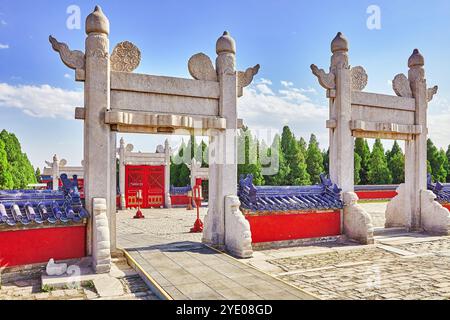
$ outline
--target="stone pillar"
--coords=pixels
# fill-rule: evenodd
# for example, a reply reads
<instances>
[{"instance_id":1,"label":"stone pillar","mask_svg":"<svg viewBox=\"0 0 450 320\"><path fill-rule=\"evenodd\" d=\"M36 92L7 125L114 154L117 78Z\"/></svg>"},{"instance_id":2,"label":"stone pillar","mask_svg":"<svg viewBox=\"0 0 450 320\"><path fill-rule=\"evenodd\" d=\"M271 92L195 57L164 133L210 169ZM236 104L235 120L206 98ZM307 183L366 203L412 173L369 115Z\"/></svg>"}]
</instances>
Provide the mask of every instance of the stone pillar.
<instances>
[{"instance_id":1,"label":"stone pillar","mask_svg":"<svg viewBox=\"0 0 450 320\"><path fill-rule=\"evenodd\" d=\"M125 174L125 143L123 137L120 139L119 156L119 180L120 198L121 208L122 210L126 208L125 193L125 179L126 181Z\"/></svg>"},{"instance_id":2,"label":"stone pillar","mask_svg":"<svg viewBox=\"0 0 450 320\"><path fill-rule=\"evenodd\" d=\"M416 48L407 63L409 68L408 78L413 96L415 100L416 109L415 116L415 125L422 125L422 132L418 135L413 140L406 143L407 147L405 174L405 178L407 189L410 194L411 211L411 230L421 230L421 204L420 195L422 190L427 190L427 136L428 132L427 125L427 109L428 105L427 86L425 78L424 62L424 58Z\"/></svg>"},{"instance_id":3,"label":"stone pillar","mask_svg":"<svg viewBox=\"0 0 450 320\"><path fill-rule=\"evenodd\" d=\"M109 190L110 192L110 199L109 210L110 214L109 219L110 237L110 241L111 251L114 252L116 251L116 224L117 204L116 200L117 196L117 175L116 171L117 169L116 165L117 157L116 149L117 139L117 133L112 131L110 133L110 168L110 186Z\"/></svg>"},{"instance_id":4,"label":"stone pillar","mask_svg":"<svg viewBox=\"0 0 450 320\"><path fill-rule=\"evenodd\" d=\"M336 87L335 92L335 98L331 98L331 106L330 115L334 118L329 118L335 122L335 127L330 129L330 158L329 162L330 170L330 179L334 182L342 189L343 193L354 191L354 139L350 128L351 116L351 94L352 88L351 77L351 73L348 62L348 40L339 32L332 42L331 46L332 54L330 72L334 74Z\"/></svg>"},{"instance_id":5,"label":"stone pillar","mask_svg":"<svg viewBox=\"0 0 450 320\"><path fill-rule=\"evenodd\" d=\"M53 156L52 169L52 190L54 190L54 191L59 189L59 161L56 154Z\"/></svg>"},{"instance_id":6,"label":"stone pillar","mask_svg":"<svg viewBox=\"0 0 450 320\"><path fill-rule=\"evenodd\" d=\"M165 183L164 184L165 204L166 209L167 208L171 208L170 187L170 169L171 165L170 156L171 156L170 151L170 147L168 139L166 139L165 142L165 150L164 148L165 154L165 166L164 175L165 173L164 179Z\"/></svg>"},{"instance_id":7,"label":"stone pillar","mask_svg":"<svg viewBox=\"0 0 450 320\"><path fill-rule=\"evenodd\" d=\"M203 236L203 241L219 248L224 248L225 244L225 196L232 196L237 194L237 147L236 142L237 120L237 106L238 88L235 56L236 52L235 40L225 31L223 35L219 38L216 44L217 59L216 60L216 70L220 87L219 110L219 115L227 120L226 131L218 131L217 135L210 137L209 192L209 201L208 216L205 220L205 230Z\"/></svg>"},{"instance_id":8,"label":"stone pillar","mask_svg":"<svg viewBox=\"0 0 450 320\"><path fill-rule=\"evenodd\" d=\"M111 195L110 188L113 181L111 177L111 167L115 164L111 164L111 149L116 147L111 145L111 133L109 125L105 124L105 112L110 109L110 70L109 47L109 22L98 5L86 20L86 33L87 33L85 54L86 58L85 93L84 149L85 169L85 183L86 207L92 214L94 198L104 199L106 215L109 221L111 221L111 206ZM99 245L96 241L96 224L91 222L91 246L95 266L100 262L96 261ZM110 230L110 238L114 238L115 234ZM106 270L103 267L97 270Z\"/></svg>"}]
</instances>

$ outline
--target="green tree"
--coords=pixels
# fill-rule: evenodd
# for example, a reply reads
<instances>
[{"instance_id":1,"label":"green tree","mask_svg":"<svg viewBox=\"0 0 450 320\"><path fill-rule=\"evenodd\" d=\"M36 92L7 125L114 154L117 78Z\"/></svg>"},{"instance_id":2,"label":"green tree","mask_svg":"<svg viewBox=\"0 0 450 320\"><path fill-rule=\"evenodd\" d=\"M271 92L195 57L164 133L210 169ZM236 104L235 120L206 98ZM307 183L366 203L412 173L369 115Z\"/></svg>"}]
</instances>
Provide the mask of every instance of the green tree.
<instances>
[{"instance_id":1,"label":"green tree","mask_svg":"<svg viewBox=\"0 0 450 320\"><path fill-rule=\"evenodd\" d=\"M302 144L297 141L294 135L291 131L288 126L284 126L281 141L281 149L287 165L289 168L289 175L286 176L286 180L281 183L284 185L306 185L310 184L310 180L306 165L305 152L303 151Z\"/></svg>"},{"instance_id":2,"label":"green tree","mask_svg":"<svg viewBox=\"0 0 450 320\"><path fill-rule=\"evenodd\" d=\"M386 157L389 169L391 173L392 179L392 183L397 184L403 183L405 180L404 174L405 174L404 168L405 164L404 155L397 141L394 142L392 149L386 152Z\"/></svg>"},{"instance_id":3,"label":"green tree","mask_svg":"<svg viewBox=\"0 0 450 320\"><path fill-rule=\"evenodd\" d=\"M387 163L383 146L380 139L376 139L370 158L369 168L368 175L368 182L373 185L386 184L392 184L392 177L389 169Z\"/></svg>"},{"instance_id":4,"label":"green tree","mask_svg":"<svg viewBox=\"0 0 450 320\"><path fill-rule=\"evenodd\" d=\"M433 181L437 181L442 182L446 181L447 177L447 171L448 161L444 161L448 158L443 150L438 150L430 138L427 141L427 159L429 162L430 166L429 168Z\"/></svg>"},{"instance_id":5,"label":"green tree","mask_svg":"<svg viewBox=\"0 0 450 320\"><path fill-rule=\"evenodd\" d=\"M267 158L274 160L275 164L269 164L273 169L273 174L264 176L265 182L266 185L279 186L287 185L286 184L287 179L286 178L290 173L290 169L285 160L284 155L281 148L281 137L277 134L274 138L273 142L270 148L267 149Z\"/></svg>"},{"instance_id":6,"label":"green tree","mask_svg":"<svg viewBox=\"0 0 450 320\"><path fill-rule=\"evenodd\" d=\"M12 133L8 133L5 129L0 134L0 140L2 140L4 144L4 149L6 153L8 165L8 170L11 175L13 183L12 188L15 189L22 189L26 188L28 184L36 183L36 179L34 169L29 160L26 154L22 152L20 143L16 136Z\"/></svg>"},{"instance_id":7,"label":"green tree","mask_svg":"<svg viewBox=\"0 0 450 320\"><path fill-rule=\"evenodd\" d=\"M367 140L366 140L362 138L356 138L355 141L355 153L356 153L360 156L361 160L361 168L359 173L360 179L360 183L364 185L369 183L368 179L368 175L370 159L371 153L368 145Z\"/></svg>"},{"instance_id":8,"label":"green tree","mask_svg":"<svg viewBox=\"0 0 450 320\"><path fill-rule=\"evenodd\" d=\"M1 139L0 141L0 189L9 189L13 188L13 179L10 171L10 167L8 162L7 155L5 149L5 144Z\"/></svg>"},{"instance_id":9,"label":"green tree","mask_svg":"<svg viewBox=\"0 0 450 320\"><path fill-rule=\"evenodd\" d=\"M191 141L187 146L183 139L177 153L171 158L171 184L178 187L185 186L190 184L190 171L188 167L191 149Z\"/></svg>"},{"instance_id":10,"label":"green tree","mask_svg":"<svg viewBox=\"0 0 450 320\"><path fill-rule=\"evenodd\" d=\"M256 185L264 185L264 178L262 175L262 167L258 155L258 143L257 139L252 136L251 132L248 127L244 127L239 131L237 139L238 149L238 178L242 175L247 176L245 175L252 174L253 176L253 183Z\"/></svg>"},{"instance_id":11,"label":"green tree","mask_svg":"<svg viewBox=\"0 0 450 320\"><path fill-rule=\"evenodd\" d=\"M323 160L322 152L320 151L319 144L315 135L311 134L307 151L306 161L307 167L307 171L310 176L310 179L313 184L316 184L320 182L320 174L324 173Z\"/></svg>"},{"instance_id":12,"label":"green tree","mask_svg":"<svg viewBox=\"0 0 450 320\"><path fill-rule=\"evenodd\" d=\"M41 172L39 167L37 167L35 171L36 182L37 180L38 184L41 180ZM118 172L118 170L115 171Z\"/></svg>"},{"instance_id":13,"label":"green tree","mask_svg":"<svg viewBox=\"0 0 450 320\"><path fill-rule=\"evenodd\" d=\"M447 177L446 182L450 182L450 145L449 145L446 152L447 162L448 163L447 170Z\"/></svg>"},{"instance_id":14,"label":"green tree","mask_svg":"<svg viewBox=\"0 0 450 320\"><path fill-rule=\"evenodd\" d=\"M300 149L300 153L301 151L305 156L307 153L307 144L304 138L302 137L301 137L298 143Z\"/></svg>"},{"instance_id":15,"label":"green tree","mask_svg":"<svg viewBox=\"0 0 450 320\"><path fill-rule=\"evenodd\" d=\"M358 153L355 152L354 155L354 184L357 185L360 183L360 179L361 163L361 158Z\"/></svg>"}]
</instances>

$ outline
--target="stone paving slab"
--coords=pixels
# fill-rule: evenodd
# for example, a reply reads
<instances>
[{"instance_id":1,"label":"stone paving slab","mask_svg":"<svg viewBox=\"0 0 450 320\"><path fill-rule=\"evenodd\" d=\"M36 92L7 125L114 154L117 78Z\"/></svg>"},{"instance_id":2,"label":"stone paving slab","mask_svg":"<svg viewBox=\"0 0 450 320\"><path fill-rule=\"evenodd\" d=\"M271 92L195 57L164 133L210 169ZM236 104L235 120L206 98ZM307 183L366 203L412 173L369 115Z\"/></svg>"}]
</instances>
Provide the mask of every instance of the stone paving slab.
<instances>
[{"instance_id":1,"label":"stone paving slab","mask_svg":"<svg viewBox=\"0 0 450 320\"><path fill-rule=\"evenodd\" d=\"M139 220L131 219L135 212L129 211L119 211L117 218L118 243L161 288L174 299L178 300L195 299L213 299L217 300L234 299L238 300L247 299L315 299L315 297L265 273L202 244L200 233L193 234L188 232L196 218L196 212L179 208L170 210L162 209L144 210L145 219ZM208 208L202 208L200 214L202 219L206 213Z\"/></svg>"},{"instance_id":2,"label":"stone paving slab","mask_svg":"<svg viewBox=\"0 0 450 320\"><path fill-rule=\"evenodd\" d=\"M258 300L269 299L316 299L313 295L304 292L262 272L244 264L225 254L216 251L200 243L191 243L187 242L183 244L184 252L177 251L181 244L177 242L172 244L150 245L146 248L139 246L139 248L125 248L126 252L161 286L163 290L176 300L227 300L254 299Z\"/></svg>"}]
</instances>

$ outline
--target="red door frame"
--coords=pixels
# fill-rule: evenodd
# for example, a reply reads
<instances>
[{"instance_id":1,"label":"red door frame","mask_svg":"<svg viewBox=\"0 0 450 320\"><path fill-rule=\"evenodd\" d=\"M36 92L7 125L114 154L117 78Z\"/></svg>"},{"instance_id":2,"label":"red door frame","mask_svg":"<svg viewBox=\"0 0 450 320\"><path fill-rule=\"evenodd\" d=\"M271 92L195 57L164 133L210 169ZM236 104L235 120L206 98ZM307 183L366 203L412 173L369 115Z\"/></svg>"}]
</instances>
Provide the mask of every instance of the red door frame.
<instances>
[{"instance_id":1,"label":"red door frame","mask_svg":"<svg viewBox=\"0 0 450 320\"><path fill-rule=\"evenodd\" d=\"M165 205L164 188L164 166L133 165L126 165L125 170L125 198L127 207L137 207L137 199L136 195L139 190L142 190L142 208L160 207Z\"/></svg>"}]
</instances>

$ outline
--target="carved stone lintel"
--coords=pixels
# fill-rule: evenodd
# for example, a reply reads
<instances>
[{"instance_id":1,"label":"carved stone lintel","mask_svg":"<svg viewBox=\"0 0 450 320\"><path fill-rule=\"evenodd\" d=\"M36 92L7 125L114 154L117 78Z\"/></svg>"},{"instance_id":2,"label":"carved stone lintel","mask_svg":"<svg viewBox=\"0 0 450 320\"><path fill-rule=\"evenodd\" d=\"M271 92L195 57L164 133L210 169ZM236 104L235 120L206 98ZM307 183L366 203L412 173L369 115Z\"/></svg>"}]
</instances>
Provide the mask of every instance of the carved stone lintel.
<instances>
[{"instance_id":1,"label":"carved stone lintel","mask_svg":"<svg viewBox=\"0 0 450 320\"><path fill-rule=\"evenodd\" d=\"M393 89L397 96L403 97L412 98L413 96L408 78L403 74L399 74L394 77L394 78L392 82Z\"/></svg>"},{"instance_id":2,"label":"carved stone lintel","mask_svg":"<svg viewBox=\"0 0 450 320\"><path fill-rule=\"evenodd\" d=\"M85 55L82 51L76 50L70 50L67 44L58 41L53 37L49 35L49 40L51 44L53 49L60 54L60 57L63 63L68 67L75 70L85 69Z\"/></svg>"},{"instance_id":3,"label":"carved stone lintel","mask_svg":"<svg viewBox=\"0 0 450 320\"><path fill-rule=\"evenodd\" d=\"M428 89L427 92L427 100L428 102L432 101L432 100L434 96L438 91L438 86L434 86L434 87Z\"/></svg>"},{"instance_id":4,"label":"carved stone lintel","mask_svg":"<svg viewBox=\"0 0 450 320\"><path fill-rule=\"evenodd\" d=\"M326 73L323 69L319 69L316 65L312 64L311 67L312 73L317 77L320 84L323 88L328 89L335 89L335 75L332 73Z\"/></svg>"},{"instance_id":5,"label":"carved stone lintel","mask_svg":"<svg viewBox=\"0 0 450 320\"><path fill-rule=\"evenodd\" d=\"M252 82L255 75L259 72L260 67L259 63L253 67L247 68L245 72L239 71L238 74L238 87L239 89L238 96L242 96L242 89L247 86Z\"/></svg>"},{"instance_id":6,"label":"carved stone lintel","mask_svg":"<svg viewBox=\"0 0 450 320\"><path fill-rule=\"evenodd\" d=\"M356 66L351 69L352 85L352 89L357 91L361 91L366 87L368 80L368 76L364 68L360 66Z\"/></svg>"},{"instance_id":7,"label":"carved stone lintel","mask_svg":"<svg viewBox=\"0 0 450 320\"><path fill-rule=\"evenodd\" d=\"M217 81L217 74L210 58L206 54L202 53L197 53L190 58L188 62L188 69L190 74L194 79L198 80Z\"/></svg>"},{"instance_id":8,"label":"carved stone lintel","mask_svg":"<svg viewBox=\"0 0 450 320\"><path fill-rule=\"evenodd\" d=\"M119 72L131 72L135 70L139 66L141 59L141 53L139 49L132 43L128 41L124 41L119 43L118 43L114 49L110 58L111 62L111 70Z\"/></svg>"}]
</instances>

